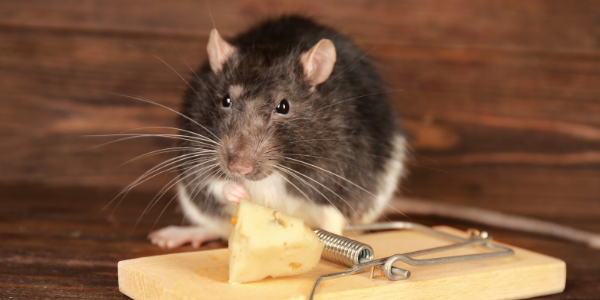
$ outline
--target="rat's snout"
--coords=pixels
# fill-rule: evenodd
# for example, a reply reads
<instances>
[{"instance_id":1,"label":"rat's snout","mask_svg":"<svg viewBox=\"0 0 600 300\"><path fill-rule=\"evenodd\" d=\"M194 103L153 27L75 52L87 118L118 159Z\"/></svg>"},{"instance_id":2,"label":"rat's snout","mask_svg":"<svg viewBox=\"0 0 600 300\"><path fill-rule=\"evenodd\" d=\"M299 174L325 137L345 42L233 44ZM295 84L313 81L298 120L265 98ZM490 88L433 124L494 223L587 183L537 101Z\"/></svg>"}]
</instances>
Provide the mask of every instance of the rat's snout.
<instances>
[{"instance_id":1,"label":"rat's snout","mask_svg":"<svg viewBox=\"0 0 600 300\"><path fill-rule=\"evenodd\" d=\"M224 162L227 169L233 173L245 176L250 176L259 171L256 167L257 160L256 155L256 146L253 141L243 136L237 136L233 138L226 138L224 143L225 147L225 160Z\"/></svg>"},{"instance_id":2,"label":"rat's snout","mask_svg":"<svg viewBox=\"0 0 600 300\"><path fill-rule=\"evenodd\" d=\"M231 155L229 160L228 167L230 171L243 175L248 175L252 173L254 169L254 165L255 163L254 159L248 157L242 154L243 155Z\"/></svg>"},{"instance_id":3,"label":"rat's snout","mask_svg":"<svg viewBox=\"0 0 600 300\"><path fill-rule=\"evenodd\" d=\"M223 162L226 168L238 178L241 177L246 180L254 181L263 179L271 173L267 163L261 158L264 153L264 148L260 146L257 147L255 143L249 143L247 144L242 144L241 147L231 147L226 150L226 158ZM234 145L240 145L233 141Z\"/></svg>"}]
</instances>

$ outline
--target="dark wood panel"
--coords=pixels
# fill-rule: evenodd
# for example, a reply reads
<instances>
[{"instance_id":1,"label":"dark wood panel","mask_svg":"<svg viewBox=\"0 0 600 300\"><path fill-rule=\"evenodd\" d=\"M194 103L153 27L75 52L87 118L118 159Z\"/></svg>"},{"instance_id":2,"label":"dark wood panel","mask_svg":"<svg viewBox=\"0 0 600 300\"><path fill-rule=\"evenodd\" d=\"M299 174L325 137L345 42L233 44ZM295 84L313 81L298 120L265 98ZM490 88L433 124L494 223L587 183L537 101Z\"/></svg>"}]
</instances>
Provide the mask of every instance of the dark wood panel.
<instances>
[{"instance_id":1,"label":"dark wood panel","mask_svg":"<svg viewBox=\"0 0 600 300\"><path fill-rule=\"evenodd\" d=\"M122 185L140 175L140 169L147 169L167 157L163 155L149 161L136 161L118 170L114 168L139 154L173 145L172 141L158 138L137 139L112 146L89 149L114 138L85 137L83 135L116 133L135 128L151 126L174 126L176 114L163 108L115 94L137 95L177 109L186 84L177 74L153 55L168 62L186 81L191 73L167 37L157 38L122 36L54 33L32 30L4 30L0 36L0 87L3 91L3 99L0 103L0 126L3 136L0 180L25 181L68 185L75 181L89 185ZM198 48L204 48L206 41L172 39L188 63L197 66L204 55ZM155 133L176 132L168 129L157 129Z\"/></svg>"},{"instance_id":2,"label":"dark wood panel","mask_svg":"<svg viewBox=\"0 0 600 300\"><path fill-rule=\"evenodd\" d=\"M413 165L408 176L403 183L403 193L407 196L442 200L447 202L478 207L484 207L516 214L540 217L551 220L556 217L573 218L577 216L597 216L600 211L600 202L598 198L600 194L600 166L562 167L535 166L524 164L515 164L493 165L488 164L461 166L436 166L430 161L425 164L426 159L419 159L420 166Z\"/></svg>"},{"instance_id":3,"label":"dark wood panel","mask_svg":"<svg viewBox=\"0 0 600 300\"><path fill-rule=\"evenodd\" d=\"M575 131L581 131L580 135L596 140L600 137L599 128L582 126L587 123L596 126L600 123L600 90L597 83L600 82L600 55L579 55L563 53L547 53L524 51L509 51L466 49L439 49L381 46L372 51L379 64L391 89L402 89L402 91L390 94L396 99L402 114L430 115L434 119L440 115L453 121L474 122L485 120L487 126L562 132L569 134Z\"/></svg>"},{"instance_id":4,"label":"dark wood panel","mask_svg":"<svg viewBox=\"0 0 600 300\"><path fill-rule=\"evenodd\" d=\"M161 206L149 213L131 234L135 221L139 217L142 208L154 194L135 192L112 214L108 212L99 213L100 207L118 190L98 188L64 187L60 188L23 185L10 186L2 185L0 199L4 206L0 213L0 287L3 297L22 299L72 298L83 299L128 299L118 292L117 273L117 262L125 259L170 253L193 251L189 246L174 250L163 250L150 244L145 237L152 227ZM566 261L568 266L566 291L562 294L545 297L541 299L579 299L592 297L600 293L600 287L597 283L600 275L600 263L597 258L597 251L584 246L533 235L489 228L475 224L463 223L445 219L433 218L411 217L411 221L432 225L446 224L461 229L476 228L489 231L496 240L560 258ZM181 216L170 207L164 216L158 220L156 227L181 223ZM584 222L593 230L600 231L600 219L582 216L579 221ZM201 247L205 250L226 247L226 242L215 242ZM401 216L394 216L391 220L407 220ZM558 217L554 220L570 223Z\"/></svg>"},{"instance_id":5,"label":"dark wood panel","mask_svg":"<svg viewBox=\"0 0 600 300\"><path fill-rule=\"evenodd\" d=\"M453 201L519 213L547 216L555 214L600 214L600 209L588 209L598 205L600 174L600 90L596 84L600 79L600 58L593 55L539 55L526 51L500 51L429 49L399 46L382 46L373 50L372 55L383 71L391 90L402 89L391 93L404 124L413 137L413 160L409 161L410 173L404 185L406 195ZM117 169L119 165L141 154L171 146L173 141L156 138L135 140L89 149L111 139L85 137L81 135L117 133L134 128L152 126L174 126L176 115L162 108L105 92L139 95L176 109L186 83L150 52L167 62L186 79L192 74L185 62L195 67L204 57L205 40L185 37L173 39L177 51L167 36L143 36L123 34L45 32L32 29L4 29L0 38L0 85L4 93L0 113L3 135L0 180L14 182L35 182L55 185L124 186L157 163L171 157L163 155L134 161ZM172 173L157 178L141 188L155 190L173 177ZM525 203L515 207L507 203Z\"/></svg>"},{"instance_id":6,"label":"dark wood panel","mask_svg":"<svg viewBox=\"0 0 600 300\"><path fill-rule=\"evenodd\" d=\"M294 0L278 1L233 0L209 2L212 12L212 20L206 1L181 0L173 1L112 0L108 1L85 1L63 0L58 1L29 0L25 1L4 1L0 6L0 24L7 26L27 26L73 30L142 32L148 34L162 33L190 35L207 34L214 24L226 35L231 35L264 17L284 13L299 12L315 16L322 21L337 27L353 36L358 42L376 42L380 44L400 44L456 47L527 48L545 50L596 52L600 49L600 33L597 29L600 24L600 3L592 0L571 2L538 0L532 1L497 0L482 3L465 0L439 1L432 0L386 1L352 0L320 1L298 1Z\"/></svg>"}]
</instances>

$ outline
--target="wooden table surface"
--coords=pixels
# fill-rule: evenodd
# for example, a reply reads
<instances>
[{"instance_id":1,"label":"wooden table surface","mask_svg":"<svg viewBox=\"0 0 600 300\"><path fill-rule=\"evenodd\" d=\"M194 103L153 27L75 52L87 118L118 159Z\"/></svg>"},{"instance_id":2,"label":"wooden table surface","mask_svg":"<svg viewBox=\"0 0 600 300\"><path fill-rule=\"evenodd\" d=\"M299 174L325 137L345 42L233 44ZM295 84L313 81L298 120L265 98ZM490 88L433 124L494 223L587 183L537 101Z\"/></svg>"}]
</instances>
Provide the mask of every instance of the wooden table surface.
<instances>
[{"instance_id":1,"label":"wooden table surface","mask_svg":"<svg viewBox=\"0 0 600 300\"><path fill-rule=\"evenodd\" d=\"M2 186L0 221L0 298L25 299L67 298L88 299L128 299L118 291L117 274L117 262L125 259L176 252L196 251L189 246L174 250L164 250L150 244L146 237L164 206L153 210L142 218L138 226L134 226L144 207L155 193L141 192L130 194L114 212L108 211L100 213L101 208L118 191L109 189L77 188L41 188L37 186ZM559 258L567 262L567 281L565 293L541 298L546 299L597 299L600 294L600 250L594 250L583 246L543 237L436 218L412 218L408 220L429 225L446 224L460 229L475 228L488 230L497 240ZM181 224L182 217L173 206L167 209L165 214L158 221L155 228L171 224ZM214 242L203 246L201 250L213 249L227 246L225 242ZM600 231L600 220L595 220L594 227ZM396 221L408 219L395 215Z\"/></svg>"}]
</instances>

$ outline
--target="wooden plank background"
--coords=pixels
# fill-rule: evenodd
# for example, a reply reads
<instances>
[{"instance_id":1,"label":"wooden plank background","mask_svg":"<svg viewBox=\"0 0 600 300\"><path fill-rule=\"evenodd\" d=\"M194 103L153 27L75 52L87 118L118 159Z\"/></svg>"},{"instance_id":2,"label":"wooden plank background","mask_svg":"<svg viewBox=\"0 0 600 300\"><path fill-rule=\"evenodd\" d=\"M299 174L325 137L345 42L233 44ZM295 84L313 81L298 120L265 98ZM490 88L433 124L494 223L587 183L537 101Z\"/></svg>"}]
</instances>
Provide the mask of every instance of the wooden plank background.
<instances>
[{"instance_id":1,"label":"wooden plank background","mask_svg":"<svg viewBox=\"0 0 600 300\"><path fill-rule=\"evenodd\" d=\"M600 8L599 1L534 1L498 0L479 3L464 0L352 1L210 1L214 23L224 36L230 36L265 17L287 12L299 12L309 15L350 35L379 65L390 89L395 106L406 127L415 136L409 176L404 183L404 194L549 218L554 215L600 217ZM213 26L206 1L120 1L26 1L0 2L0 88L3 92L0 108L1 156L0 182L65 186L105 186L122 187L168 155L133 162L120 168L115 167L140 154L168 146L172 142L156 139L136 140L98 148L88 149L109 140L82 135L113 133L144 126L174 126L175 115L163 109L113 94L117 93L142 96L174 108L178 107L186 83L153 55L165 61L186 78L191 74L186 64L196 67L204 58L208 33ZM155 189L169 179L170 175L142 188Z\"/></svg>"},{"instance_id":2,"label":"wooden plank background","mask_svg":"<svg viewBox=\"0 0 600 300\"><path fill-rule=\"evenodd\" d=\"M145 205L174 174L166 174L137 189L115 213L97 214L111 196L168 155L134 161L118 168L124 162L146 152L170 146L172 141L150 138L91 148L111 139L83 136L114 133L145 126L174 126L175 115L166 110L114 94L139 95L173 108L178 108L186 83L156 57L161 58L188 80L191 74L187 64L195 68L206 58L205 47L213 22L226 38L265 17L292 12L305 13L350 35L380 67L390 90L402 90L390 93L403 124L414 137L409 175L402 185L404 195L498 210L550 220L600 232L600 1L516 0L469 1L465 0L346 0L324 1L224 0L218 1L98 0L0 1L0 204L0 276L0 293L14 298L89 297L123 299L116 289L116 261L128 258L166 253L148 243L144 236L153 228L181 222L181 215L170 208L156 226L152 225L163 207L157 207L132 230ZM493 234L501 241L566 259L568 270L567 292L547 299L596 297L599 292L597 251L582 246L496 229ZM463 229L470 224L434 218L412 218L426 224L449 224ZM224 247L218 242L202 248ZM174 251L191 251L189 247Z\"/></svg>"}]
</instances>

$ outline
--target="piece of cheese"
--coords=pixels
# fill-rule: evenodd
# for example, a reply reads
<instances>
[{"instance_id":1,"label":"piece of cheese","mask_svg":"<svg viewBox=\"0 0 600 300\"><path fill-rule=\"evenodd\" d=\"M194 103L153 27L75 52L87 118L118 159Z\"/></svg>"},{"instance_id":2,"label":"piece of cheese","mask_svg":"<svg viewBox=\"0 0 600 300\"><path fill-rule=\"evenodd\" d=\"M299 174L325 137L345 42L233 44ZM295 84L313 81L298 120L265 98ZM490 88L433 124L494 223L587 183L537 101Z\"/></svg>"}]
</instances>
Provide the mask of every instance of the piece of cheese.
<instances>
[{"instance_id":1,"label":"piece of cheese","mask_svg":"<svg viewBox=\"0 0 600 300\"><path fill-rule=\"evenodd\" d=\"M229 283L235 284L261 280L269 276L274 278L302 274L308 272L318 264L325 244L320 241L314 231L304 224L304 220L246 201L242 201L239 206L237 215L232 221L234 228L229 240Z\"/></svg>"}]
</instances>

